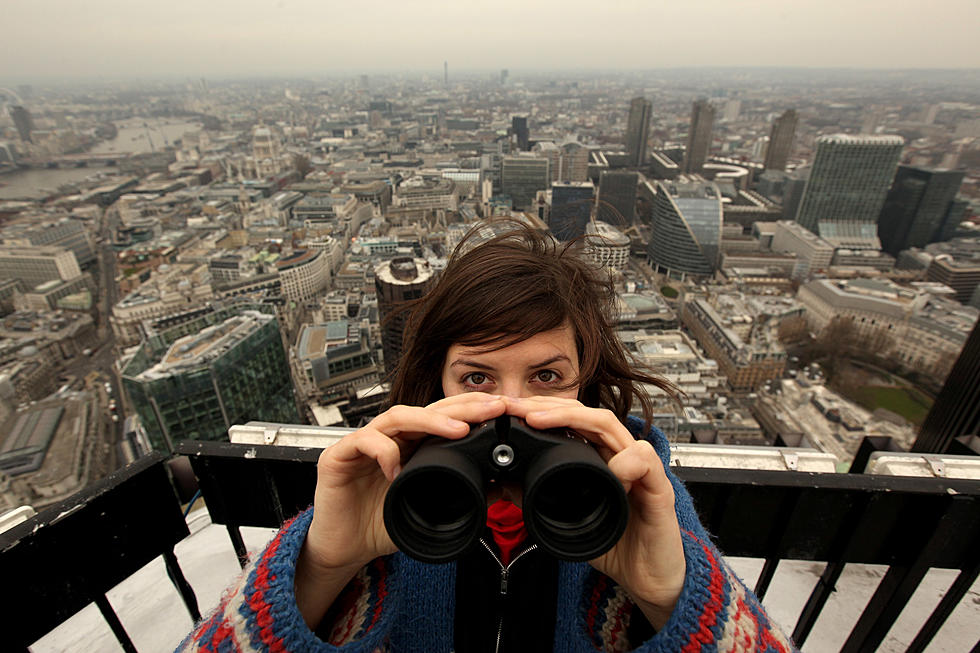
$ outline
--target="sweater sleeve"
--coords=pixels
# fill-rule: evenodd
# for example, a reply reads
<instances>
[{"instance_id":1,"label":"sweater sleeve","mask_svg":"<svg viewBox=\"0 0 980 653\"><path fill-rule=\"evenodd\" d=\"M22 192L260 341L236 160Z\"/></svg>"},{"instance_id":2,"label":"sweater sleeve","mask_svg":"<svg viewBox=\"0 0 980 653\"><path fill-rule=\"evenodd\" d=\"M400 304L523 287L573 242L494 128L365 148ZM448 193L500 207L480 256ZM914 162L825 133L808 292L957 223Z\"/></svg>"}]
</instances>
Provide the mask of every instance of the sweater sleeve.
<instances>
[{"instance_id":1,"label":"sweater sleeve","mask_svg":"<svg viewBox=\"0 0 980 653\"><path fill-rule=\"evenodd\" d=\"M720 652L751 651L770 653L797 651L791 641L770 619L759 601L728 566L700 523L689 492L669 470L669 446L665 437L657 428L645 436L653 443L664 465L675 492L675 503L683 540L687 569L685 581L677 606L664 627L645 643L629 642L626 635L631 617L640 613L623 589L590 567L581 572L581 602L575 618L579 621L572 629L584 630L590 648L602 651L636 650L644 653L684 651L716 650ZM631 420L628 426L639 438L639 423Z\"/></svg>"},{"instance_id":2,"label":"sweater sleeve","mask_svg":"<svg viewBox=\"0 0 980 653\"><path fill-rule=\"evenodd\" d=\"M296 561L312 519L312 509L308 509L286 524L260 554L252 560L236 583L224 593L217 608L199 623L178 648L177 652L270 651L288 653L301 651L341 653L370 653L389 649L388 635L397 607L397 593L386 591L398 575L398 566L394 558L377 559L360 571L344 591L335 606L333 626L324 633L325 641L307 627L296 605L294 583Z\"/></svg>"}]
</instances>

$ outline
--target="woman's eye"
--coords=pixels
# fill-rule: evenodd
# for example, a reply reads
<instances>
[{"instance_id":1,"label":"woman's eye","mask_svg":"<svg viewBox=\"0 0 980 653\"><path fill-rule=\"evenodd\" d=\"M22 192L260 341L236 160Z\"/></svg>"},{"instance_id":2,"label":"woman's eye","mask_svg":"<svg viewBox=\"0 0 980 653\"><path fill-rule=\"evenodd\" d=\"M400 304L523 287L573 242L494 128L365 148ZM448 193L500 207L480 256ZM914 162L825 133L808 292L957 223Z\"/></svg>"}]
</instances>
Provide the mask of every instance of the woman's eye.
<instances>
[{"instance_id":1,"label":"woman's eye","mask_svg":"<svg viewBox=\"0 0 980 653\"><path fill-rule=\"evenodd\" d=\"M536 375L539 382L546 383L551 383L556 381L560 378L557 373L551 370L540 370Z\"/></svg>"},{"instance_id":2,"label":"woman's eye","mask_svg":"<svg viewBox=\"0 0 980 653\"><path fill-rule=\"evenodd\" d=\"M464 376L464 382L471 385L480 385L484 384L487 380L486 374L481 373L472 373Z\"/></svg>"}]
</instances>

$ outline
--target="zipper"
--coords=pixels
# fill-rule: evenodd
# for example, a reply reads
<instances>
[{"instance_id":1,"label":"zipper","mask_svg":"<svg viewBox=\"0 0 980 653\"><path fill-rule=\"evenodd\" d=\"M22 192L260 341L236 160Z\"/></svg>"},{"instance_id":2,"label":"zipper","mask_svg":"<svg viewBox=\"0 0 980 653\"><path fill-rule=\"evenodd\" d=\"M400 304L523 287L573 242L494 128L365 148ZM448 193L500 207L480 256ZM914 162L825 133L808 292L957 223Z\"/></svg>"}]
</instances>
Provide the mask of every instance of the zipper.
<instances>
[{"instance_id":1,"label":"zipper","mask_svg":"<svg viewBox=\"0 0 980 653\"><path fill-rule=\"evenodd\" d=\"M504 565L491 546L484 539L480 537L479 542L495 560L500 568L500 595L505 596L508 594L508 589L510 568L522 557L526 554L538 548L537 544L532 544L524 549L513 558L508 565ZM498 630L495 648L495 652L499 653L501 644L504 621L504 616L502 612L498 618Z\"/></svg>"}]
</instances>

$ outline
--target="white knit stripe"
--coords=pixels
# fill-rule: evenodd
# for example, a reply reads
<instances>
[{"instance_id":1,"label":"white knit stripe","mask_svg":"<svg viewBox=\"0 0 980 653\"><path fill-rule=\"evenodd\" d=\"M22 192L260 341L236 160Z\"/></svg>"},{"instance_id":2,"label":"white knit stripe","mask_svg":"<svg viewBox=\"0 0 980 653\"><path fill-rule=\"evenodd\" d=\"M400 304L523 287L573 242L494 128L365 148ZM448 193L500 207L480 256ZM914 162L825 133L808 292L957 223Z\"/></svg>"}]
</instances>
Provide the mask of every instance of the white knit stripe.
<instances>
[{"instance_id":1,"label":"white knit stripe","mask_svg":"<svg viewBox=\"0 0 980 653\"><path fill-rule=\"evenodd\" d=\"M250 611L245 594L245 589L251 576L255 570L258 561L253 561L242 575L232 597L228 601L224 614L224 620L232 626L236 643L243 653L257 653L258 649L252 646L250 634L247 629L247 619L235 607L244 607Z\"/></svg>"},{"instance_id":2,"label":"white knit stripe","mask_svg":"<svg viewBox=\"0 0 980 653\"><path fill-rule=\"evenodd\" d=\"M750 610L746 602L746 591L741 582L737 580L729 569L725 568L730 590L728 604L725 610L726 624L718 645L718 651L725 653L731 653L737 651L754 650L758 632ZM739 605L743 606L739 615Z\"/></svg>"},{"instance_id":3,"label":"white knit stripe","mask_svg":"<svg viewBox=\"0 0 980 653\"><path fill-rule=\"evenodd\" d=\"M354 577L361 585L362 589L354 602L353 609L340 616L337 623L335 623L330 636L330 641L341 645L349 642L360 635L366 624L366 616L369 606L368 598L371 590L371 581L368 576L366 568L362 568ZM349 623L351 626L349 632L346 632ZM344 635L343 639L339 638Z\"/></svg>"},{"instance_id":4,"label":"white knit stripe","mask_svg":"<svg viewBox=\"0 0 980 653\"><path fill-rule=\"evenodd\" d=\"M604 610L606 619L600 631L600 637L604 644L604 651L626 651L630 649L626 631L626 624L621 622L625 606L630 600L624 589L620 585L615 585L615 593L610 598ZM609 648L613 643L613 630L617 625L621 626L614 649Z\"/></svg>"}]
</instances>

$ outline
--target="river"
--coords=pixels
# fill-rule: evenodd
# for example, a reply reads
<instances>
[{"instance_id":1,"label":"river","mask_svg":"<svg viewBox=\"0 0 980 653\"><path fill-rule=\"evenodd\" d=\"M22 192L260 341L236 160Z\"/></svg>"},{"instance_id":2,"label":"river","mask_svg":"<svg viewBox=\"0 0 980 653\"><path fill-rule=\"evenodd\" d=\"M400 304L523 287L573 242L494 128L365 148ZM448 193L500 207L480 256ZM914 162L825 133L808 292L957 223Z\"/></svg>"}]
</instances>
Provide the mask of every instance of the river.
<instances>
[{"instance_id":1,"label":"river","mask_svg":"<svg viewBox=\"0 0 980 653\"><path fill-rule=\"evenodd\" d=\"M173 118L133 118L115 122L119 133L113 140L101 142L89 150L93 153L142 153L154 151L173 144L186 133L200 130L202 125ZM91 166L83 168L31 169L0 175L0 200L25 199L39 199L49 196L61 185L82 182L87 178L100 172L114 173L115 167Z\"/></svg>"}]
</instances>

